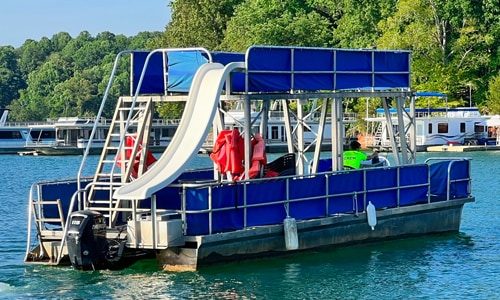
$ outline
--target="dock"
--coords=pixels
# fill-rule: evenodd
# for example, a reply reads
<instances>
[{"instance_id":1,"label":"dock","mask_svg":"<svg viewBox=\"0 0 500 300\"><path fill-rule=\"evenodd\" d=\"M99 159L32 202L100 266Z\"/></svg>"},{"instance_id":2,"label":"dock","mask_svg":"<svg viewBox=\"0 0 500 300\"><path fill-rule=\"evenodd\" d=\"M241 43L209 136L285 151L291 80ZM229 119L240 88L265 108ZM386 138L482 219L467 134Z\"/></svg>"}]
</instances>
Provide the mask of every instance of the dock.
<instances>
[{"instance_id":1,"label":"dock","mask_svg":"<svg viewBox=\"0 0 500 300\"><path fill-rule=\"evenodd\" d=\"M427 152L463 152L484 151L496 151L500 150L500 145L441 145L439 146L435 146L427 147Z\"/></svg>"}]
</instances>

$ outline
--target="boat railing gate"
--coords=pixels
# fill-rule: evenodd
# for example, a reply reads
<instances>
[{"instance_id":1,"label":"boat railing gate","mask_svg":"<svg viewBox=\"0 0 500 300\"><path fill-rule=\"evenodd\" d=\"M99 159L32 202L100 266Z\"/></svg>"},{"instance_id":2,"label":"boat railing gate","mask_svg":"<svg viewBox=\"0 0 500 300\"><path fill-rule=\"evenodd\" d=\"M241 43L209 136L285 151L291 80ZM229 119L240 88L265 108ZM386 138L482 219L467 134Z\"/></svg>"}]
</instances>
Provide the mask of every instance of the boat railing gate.
<instances>
[{"instance_id":1,"label":"boat railing gate","mask_svg":"<svg viewBox=\"0 0 500 300\"><path fill-rule=\"evenodd\" d=\"M452 158L448 157L444 158L436 157L432 157L425 160L425 164L429 164L433 162L446 161L450 161L447 168L447 182L446 199L448 202L451 198L451 186L453 183L457 183L466 181L467 183L467 194L470 195L471 193L471 180L470 176L471 172L471 167L469 162L468 167L468 177L466 178L452 179L451 172L451 170L454 164L458 162L469 161L471 160L467 158Z\"/></svg>"},{"instance_id":2,"label":"boat railing gate","mask_svg":"<svg viewBox=\"0 0 500 300\"><path fill-rule=\"evenodd\" d=\"M101 211L108 212L107 216L108 220L108 228L113 227L113 218L115 218L117 213L121 212L140 213L146 213L150 211L150 209L138 209L134 207L132 208L124 207L120 207L120 199L114 205L111 196L111 194L109 195L110 199L108 207L91 207L86 203L82 203L82 199L87 199L87 196L93 186L94 187L105 184L104 185L108 186L111 184L118 186L124 185L122 182L116 181L118 182L89 182L83 189L79 189L72 195L69 206L66 218L65 227L64 227L60 250L58 253L56 264L59 264L62 258L63 249L65 245L66 241L66 236L69 229L71 213L75 210L75 205L78 205L78 210L86 209L97 210Z\"/></svg>"}]
</instances>

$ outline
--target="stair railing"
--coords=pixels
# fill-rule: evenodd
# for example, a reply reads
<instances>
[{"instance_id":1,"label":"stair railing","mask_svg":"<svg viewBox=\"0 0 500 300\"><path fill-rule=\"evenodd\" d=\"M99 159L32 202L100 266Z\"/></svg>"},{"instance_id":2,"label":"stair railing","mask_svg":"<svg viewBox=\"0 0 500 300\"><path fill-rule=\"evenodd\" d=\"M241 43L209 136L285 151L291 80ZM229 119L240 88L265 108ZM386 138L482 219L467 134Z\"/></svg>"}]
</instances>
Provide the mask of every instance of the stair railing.
<instances>
[{"instance_id":1,"label":"stair railing","mask_svg":"<svg viewBox=\"0 0 500 300\"><path fill-rule=\"evenodd\" d=\"M98 123L101 117L111 89L119 64L120 60L123 55L134 53L130 50L126 50L118 53L115 59L113 67L102 101L95 119L91 133L89 137L88 142L83 155L77 175L77 188L81 190L81 180L83 171L85 167L92 143L97 131ZM78 196L79 208L80 208L82 201L79 193L75 193L79 195Z\"/></svg>"}]
</instances>

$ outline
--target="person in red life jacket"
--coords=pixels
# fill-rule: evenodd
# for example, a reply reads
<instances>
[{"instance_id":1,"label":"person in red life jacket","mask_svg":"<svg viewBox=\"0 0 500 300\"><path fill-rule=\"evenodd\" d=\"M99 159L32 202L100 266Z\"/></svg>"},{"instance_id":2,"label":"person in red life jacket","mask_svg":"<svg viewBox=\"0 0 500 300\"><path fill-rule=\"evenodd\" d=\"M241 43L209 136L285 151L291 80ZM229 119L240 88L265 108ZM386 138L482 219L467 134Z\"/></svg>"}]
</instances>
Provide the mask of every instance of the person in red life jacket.
<instances>
[{"instance_id":1,"label":"person in red life jacket","mask_svg":"<svg viewBox=\"0 0 500 300\"><path fill-rule=\"evenodd\" d=\"M368 156L364 153L360 151L361 144L357 141L352 141L350 144L350 150L343 152L343 164L345 169L360 169L362 162L368 160L372 159L372 164L379 163L378 152L376 151L371 155Z\"/></svg>"}]
</instances>

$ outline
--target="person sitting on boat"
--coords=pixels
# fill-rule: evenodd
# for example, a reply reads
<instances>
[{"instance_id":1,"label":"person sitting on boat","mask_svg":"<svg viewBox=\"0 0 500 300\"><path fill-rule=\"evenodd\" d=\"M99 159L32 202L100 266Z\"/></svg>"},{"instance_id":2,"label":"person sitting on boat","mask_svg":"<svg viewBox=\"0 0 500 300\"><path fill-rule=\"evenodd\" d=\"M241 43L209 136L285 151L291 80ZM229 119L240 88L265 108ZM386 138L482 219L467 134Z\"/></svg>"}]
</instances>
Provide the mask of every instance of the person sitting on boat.
<instances>
[{"instance_id":1,"label":"person sitting on boat","mask_svg":"<svg viewBox=\"0 0 500 300\"><path fill-rule=\"evenodd\" d=\"M350 150L343 152L343 164L345 169L359 169L363 161L370 160L373 165L379 162L378 152L375 150L373 154L368 156L364 153L360 151L361 145L358 141L352 141L350 144Z\"/></svg>"}]
</instances>

